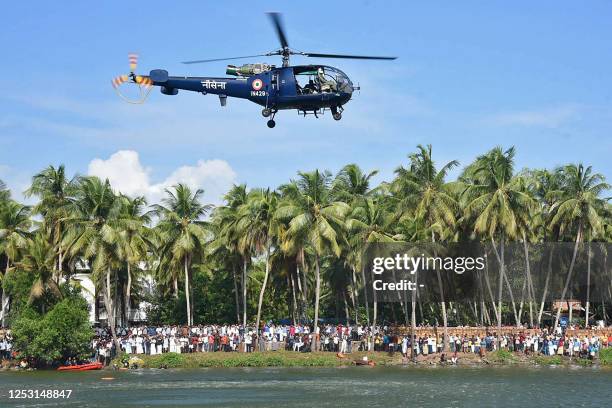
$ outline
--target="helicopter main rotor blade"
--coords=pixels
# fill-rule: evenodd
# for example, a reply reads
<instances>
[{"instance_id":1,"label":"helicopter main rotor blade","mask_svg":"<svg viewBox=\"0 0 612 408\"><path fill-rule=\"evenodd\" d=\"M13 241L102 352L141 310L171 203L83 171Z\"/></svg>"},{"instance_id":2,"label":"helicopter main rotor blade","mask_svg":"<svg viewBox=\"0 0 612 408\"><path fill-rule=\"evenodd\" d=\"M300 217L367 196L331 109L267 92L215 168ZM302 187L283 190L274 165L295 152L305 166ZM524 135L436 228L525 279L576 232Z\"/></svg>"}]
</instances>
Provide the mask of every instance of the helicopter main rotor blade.
<instances>
[{"instance_id":1,"label":"helicopter main rotor blade","mask_svg":"<svg viewBox=\"0 0 612 408\"><path fill-rule=\"evenodd\" d=\"M223 58L209 59L201 60L185 61L181 63L185 64L192 64L205 63L219 61L232 60L250 58L266 56L273 55L269 53L267 54L262 54L246 56L233 57Z\"/></svg>"},{"instance_id":2,"label":"helicopter main rotor blade","mask_svg":"<svg viewBox=\"0 0 612 408\"><path fill-rule=\"evenodd\" d=\"M374 60L394 60L398 57L379 56L375 56L353 55L331 54L315 53L310 53L304 52L299 54L307 57L326 58L334 58L351 59Z\"/></svg>"},{"instance_id":3,"label":"helicopter main rotor blade","mask_svg":"<svg viewBox=\"0 0 612 408\"><path fill-rule=\"evenodd\" d=\"M288 43L283 26L280 15L280 13L275 12L267 13L270 18L271 19L282 47L283 48L288 48Z\"/></svg>"}]
</instances>

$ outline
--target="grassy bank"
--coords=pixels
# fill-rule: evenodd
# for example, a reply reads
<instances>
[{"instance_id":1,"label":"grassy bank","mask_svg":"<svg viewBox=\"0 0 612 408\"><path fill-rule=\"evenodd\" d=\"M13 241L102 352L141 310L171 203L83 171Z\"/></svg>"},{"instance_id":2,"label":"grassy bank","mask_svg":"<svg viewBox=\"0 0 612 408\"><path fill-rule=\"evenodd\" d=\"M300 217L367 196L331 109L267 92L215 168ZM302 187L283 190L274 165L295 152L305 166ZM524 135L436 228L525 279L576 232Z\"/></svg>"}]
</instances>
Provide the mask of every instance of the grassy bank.
<instances>
[{"instance_id":1,"label":"grassy bank","mask_svg":"<svg viewBox=\"0 0 612 408\"><path fill-rule=\"evenodd\" d=\"M378 366L389 366L406 364L420 366L439 365L439 355L419 356L416 363L402 359L401 353L395 353L392 357L388 353L376 352L356 352L349 355L345 358L338 358L335 353L326 352L308 353L303 353L284 351L276 352L230 353L223 352L183 354L169 353L151 356L147 355L139 355L140 362L139 366L146 368L200 368L215 367L219 368L240 367L338 367L354 365L354 361L366 356ZM512 365L568 365L589 366L595 364L612 366L612 349L606 349L601 352L599 360L593 361L585 359L563 357L559 356L527 356L504 351L489 353L483 358L473 354L459 354L458 366ZM121 367L121 357L113 361Z\"/></svg>"},{"instance_id":2,"label":"grassy bank","mask_svg":"<svg viewBox=\"0 0 612 408\"><path fill-rule=\"evenodd\" d=\"M397 353L391 357L387 353L375 352L370 353L360 352L353 353L346 358L338 358L335 353L326 352L306 353L283 351L275 352L231 353L218 352L214 353L198 353L186 354L168 353L160 355L141 355L137 356L142 360L142 366L146 368L159 368L163 366L170 368L194 368L217 367L333 367L353 365L355 360L367 355L369 359L379 365L393 365L401 363L401 354ZM121 365L120 358L113 362Z\"/></svg>"}]
</instances>

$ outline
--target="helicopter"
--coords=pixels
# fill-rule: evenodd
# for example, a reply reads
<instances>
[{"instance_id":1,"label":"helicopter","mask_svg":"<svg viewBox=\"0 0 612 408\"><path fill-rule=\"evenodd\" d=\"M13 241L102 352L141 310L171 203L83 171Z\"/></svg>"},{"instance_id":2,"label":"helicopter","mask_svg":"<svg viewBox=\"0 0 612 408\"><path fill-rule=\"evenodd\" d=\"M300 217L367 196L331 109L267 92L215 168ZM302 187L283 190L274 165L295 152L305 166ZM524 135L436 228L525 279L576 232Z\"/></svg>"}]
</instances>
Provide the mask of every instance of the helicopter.
<instances>
[{"instance_id":1,"label":"helicopter","mask_svg":"<svg viewBox=\"0 0 612 408\"><path fill-rule=\"evenodd\" d=\"M398 57L330 54L297 51L289 47L280 13L267 13L276 32L281 48L264 54L245 56L187 61L183 64L194 64L261 57L279 56L283 59L281 67L265 63L251 63L238 66L228 65L225 73L232 77L198 77L170 76L165 69L152 69L148 75L139 75L135 73L139 56L133 53L129 54L130 73L115 77L111 84L121 98L131 103L143 103L154 86L158 86L163 95L177 95L180 90L197 92L204 95L211 94L218 95L222 107L226 106L228 97L247 99L263 107L262 116L268 118L267 125L270 129L276 127L275 116L279 110L296 110L305 116L310 114L317 118L327 110L331 111L333 119L337 121L341 119L345 104L350 101L355 90L360 90L360 86L355 86L344 72L335 67L316 64L290 66L290 56L297 55L305 57L368 60L394 60ZM126 83L136 84L140 91L138 99L127 98L120 90L120 86Z\"/></svg>"}]
</instances>

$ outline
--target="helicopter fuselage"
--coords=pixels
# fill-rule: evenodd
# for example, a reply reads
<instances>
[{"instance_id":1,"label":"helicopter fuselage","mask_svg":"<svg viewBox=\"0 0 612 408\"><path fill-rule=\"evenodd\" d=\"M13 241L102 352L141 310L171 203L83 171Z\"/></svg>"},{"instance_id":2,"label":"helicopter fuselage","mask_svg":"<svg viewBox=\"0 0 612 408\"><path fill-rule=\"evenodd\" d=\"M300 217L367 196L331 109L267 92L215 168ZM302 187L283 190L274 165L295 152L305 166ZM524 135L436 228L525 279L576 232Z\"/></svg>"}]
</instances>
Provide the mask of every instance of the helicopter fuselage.
<instances>
[{"instance_id":1,"label":"helicopter fuselage","mask_svg":"<svg viewBox=\"0 0 612 408\"><path fill-rule=\"evenodd\" d=\"M279 110L296 109L304 113L316 112L329 107L333 112L343 107L351 98L354 87L346 75L333 67L319 66L300 66L292 67L273 68L257 75L232 77L191 77L171 76L164 70L153 70L148 77L152 80L153 85L161 87L161 93L168 95L176 95L181 90L218 95L223 107L227 97L246 99L274 112ZM306 86L301 86L296 79L296 74L311 78ZM325 69L333 75L323 73Z\"/></svg>"}]
</instances>

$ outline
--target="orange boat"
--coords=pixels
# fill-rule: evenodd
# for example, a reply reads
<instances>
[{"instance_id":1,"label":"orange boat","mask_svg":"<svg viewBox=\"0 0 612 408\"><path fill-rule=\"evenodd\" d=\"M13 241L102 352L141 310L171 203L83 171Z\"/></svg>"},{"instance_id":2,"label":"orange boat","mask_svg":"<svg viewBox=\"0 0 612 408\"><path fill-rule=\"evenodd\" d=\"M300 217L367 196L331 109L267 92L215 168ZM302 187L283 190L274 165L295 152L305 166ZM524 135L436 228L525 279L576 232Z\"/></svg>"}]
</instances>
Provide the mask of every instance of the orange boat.
<instances>
[{"instance_id":1,"label":"orange boat","mask_svg":"<svg viewBox=\"0 0 612 408\"><path fill-rule=\"evenodd\" d=\"M101 363L97 362L93 363L82 364L69 366L61 366L56 370L61 371L78 371L99 370L101 369L105 366Z\"/></svg>"}]
</instances>

